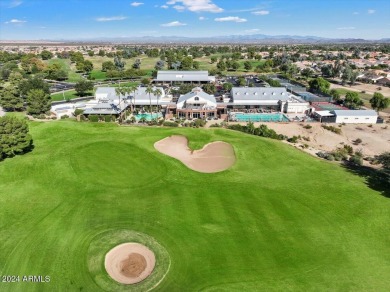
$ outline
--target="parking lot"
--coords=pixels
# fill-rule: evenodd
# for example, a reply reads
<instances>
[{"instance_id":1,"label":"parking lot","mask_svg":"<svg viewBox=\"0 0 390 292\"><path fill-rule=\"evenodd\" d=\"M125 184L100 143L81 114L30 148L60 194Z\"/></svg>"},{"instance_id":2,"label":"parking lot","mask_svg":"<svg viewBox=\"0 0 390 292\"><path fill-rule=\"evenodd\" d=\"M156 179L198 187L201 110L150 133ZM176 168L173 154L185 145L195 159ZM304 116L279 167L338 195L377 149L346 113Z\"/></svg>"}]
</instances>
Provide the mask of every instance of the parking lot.
<instances>
[{"instance_id":1,"label":"parking lot","mask_svg":"<svg viewBox=\"0 0 390 292\"><path fill-rule=\"evenodd\" d=\"M75 84L73 83L61 82L57 82L55 83L50 83L50 92L53 93L62 91L66 90L70 90L75 88Z\"/></svg>"}]
</instances>

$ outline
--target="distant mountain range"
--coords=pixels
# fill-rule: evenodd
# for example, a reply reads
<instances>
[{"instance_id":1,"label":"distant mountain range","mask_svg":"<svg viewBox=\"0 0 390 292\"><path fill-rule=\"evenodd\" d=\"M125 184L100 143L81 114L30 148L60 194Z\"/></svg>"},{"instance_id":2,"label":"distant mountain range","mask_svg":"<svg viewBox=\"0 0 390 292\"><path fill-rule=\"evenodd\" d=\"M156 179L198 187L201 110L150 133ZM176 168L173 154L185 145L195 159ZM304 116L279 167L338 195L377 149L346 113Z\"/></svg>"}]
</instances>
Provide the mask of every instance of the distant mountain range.
<instances>
[{"instance_id":1,"label":"distant mountain range","mask_svg":"<svg viewBox=\"0 0 390 292\"><path fill-rule=\"evenodd\" d=\"M250 44L305 44L348 43L390 43L390 38L384 38L376 40L370 40L351 38L344 38L340 39L336 38L328 38L313 36L282 35L251 34L253 35L234 35L210 37L190 37L168 36L161 36L157 37L153 36L133 37L106 37L94 38L72 39L39 40L29 41L10 41L2 40L0 43L51 43L81 43L116 43L120 44L129 43L146 44L144 43L159 44L175 44L194 44L198 43L221 44L237 44L241 43Z\"/></svg>"}]
</instances>

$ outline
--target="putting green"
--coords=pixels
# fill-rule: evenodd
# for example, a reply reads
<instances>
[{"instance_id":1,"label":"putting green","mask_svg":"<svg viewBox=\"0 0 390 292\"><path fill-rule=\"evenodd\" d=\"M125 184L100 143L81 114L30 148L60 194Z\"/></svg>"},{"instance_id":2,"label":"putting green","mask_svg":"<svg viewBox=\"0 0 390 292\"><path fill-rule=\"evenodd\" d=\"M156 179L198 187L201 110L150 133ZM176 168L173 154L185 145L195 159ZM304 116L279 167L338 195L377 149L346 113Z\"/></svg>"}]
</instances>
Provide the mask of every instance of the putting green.
<instances>
[{"instance_id":1,"label":"putting green","mask_svg":"<svg viewBox=\"0 0 390 292\"><path fill-rule=\"evenodd\" d=\"M123 127L107 124L80 123L62 120L48 123L38 122L29 123L36 148L30 153L0 162L0 275L22 275L50 276L50 282L30 282L0 283L0 291L116 291L120 290L104 271L104 255L117 244L133 241L129 236L122 237L122 231L143 234L162 247L168 256L163 262L169 266L168 271L165 267L158 278L162 280L153 291L272 291L276 290L325 291L387 291L390 286L390 200L367 186L363 178L353 175L338 165L317 159L280 142L222 129L153 128ZM198 149L213 141L223 141L233 145L237 161L232 167L222 172L208 174L192 171L179 161L158 152L153 146L155 142L172 135L185 135L191 148Z\"/></svg>"}]
</instances>

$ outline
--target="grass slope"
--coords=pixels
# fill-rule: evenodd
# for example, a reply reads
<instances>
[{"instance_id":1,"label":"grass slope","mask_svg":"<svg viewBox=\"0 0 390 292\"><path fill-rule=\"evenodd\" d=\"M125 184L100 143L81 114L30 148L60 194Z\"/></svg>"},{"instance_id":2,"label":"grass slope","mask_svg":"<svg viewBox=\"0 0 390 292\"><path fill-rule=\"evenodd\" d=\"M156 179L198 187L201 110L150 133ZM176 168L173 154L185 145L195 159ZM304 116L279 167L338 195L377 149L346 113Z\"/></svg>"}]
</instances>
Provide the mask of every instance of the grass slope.
<instances>
[{"instance_id":1,"label":"grass slope","mask_svg":"<svg viewBox=\"0 0 390 292\"><path fill-rule=\"evenodd\" d=\"M170 271L156 290L161 291L268 291L272 290L333 291L388 291L390 284L390 200L367 187L362 178L352 175L339 166L319 160L279 142L221 129L167 129L122 127L106 124L88 124L69 121L47 123L30 123L35 146L33 153L0 162L0 275L51 275L51 283L0 283L0 291L101 291L88 270L88 250L99 235L111 230L135 230L151 236L168 251L171 261ZM231 143L237 154L237 162L229 171L213 174L203 174L189 170L178 161L157 152L153 147L154 142L172 134L182 134L188 136L191 148L200 148L209 141L221 140Z\"/></svg>"}]
</instances>

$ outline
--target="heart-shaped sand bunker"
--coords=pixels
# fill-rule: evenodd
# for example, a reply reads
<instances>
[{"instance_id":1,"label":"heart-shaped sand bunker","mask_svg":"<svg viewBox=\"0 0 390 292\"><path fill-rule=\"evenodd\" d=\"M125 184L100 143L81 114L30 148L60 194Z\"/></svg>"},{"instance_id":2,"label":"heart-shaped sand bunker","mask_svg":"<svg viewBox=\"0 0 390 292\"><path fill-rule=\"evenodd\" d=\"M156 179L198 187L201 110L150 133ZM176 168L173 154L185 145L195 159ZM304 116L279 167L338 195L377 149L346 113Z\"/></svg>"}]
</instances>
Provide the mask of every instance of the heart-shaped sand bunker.
<instances>
[{"instance_id":1,"label":"heart-shaped sand bunker","mask_svg":"<svg viewBox=\"0 0 390 292\"><path fill-rule=\"evenodd\" d=\"M228 169L235 163L236 159L233 147L228 143L219 141L210 143L206 145L200 150L191 151L188 146L188 141L186 137L177 135L173 135L159 141L154 144L155 149L164 154L179 160L189 168L198 172L209 173L219 172Z\"/></svg>"}]
</instances>

